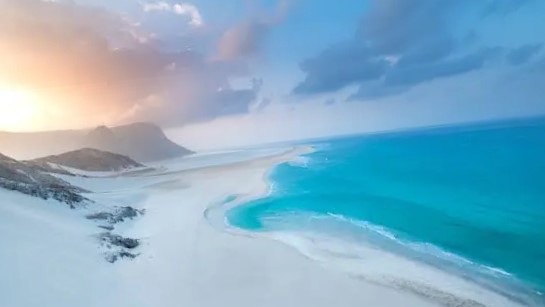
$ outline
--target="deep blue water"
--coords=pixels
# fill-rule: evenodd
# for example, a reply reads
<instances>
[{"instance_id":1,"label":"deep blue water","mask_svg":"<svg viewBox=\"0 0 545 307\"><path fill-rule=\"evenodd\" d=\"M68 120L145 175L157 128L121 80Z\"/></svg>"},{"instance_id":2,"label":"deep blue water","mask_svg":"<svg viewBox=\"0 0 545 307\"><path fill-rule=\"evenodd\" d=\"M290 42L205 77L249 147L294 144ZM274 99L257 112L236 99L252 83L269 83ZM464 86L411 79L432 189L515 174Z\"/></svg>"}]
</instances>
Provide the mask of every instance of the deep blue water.
<instances>
[{"instance_id":1,"label":"deep blue water","mask_svg":"<svg viewBox=\"0 0 545 307\"><path fill-rule=\"evenodd\" d=\"M232 209L226 214L233 225L252 231L268 231L266 220L298 214L341 216L348 220L365 222L382 227L399 239L409 242L428 243L482 265L500 269L516 277L531 287L540 291L545 290L545 119L530 120L429 129L362 136L331 140L316 144L317 151L308 155L308 163L278 165L269 177L274 184L274 193L267 197Z\"/></svg>"}]
</instances>

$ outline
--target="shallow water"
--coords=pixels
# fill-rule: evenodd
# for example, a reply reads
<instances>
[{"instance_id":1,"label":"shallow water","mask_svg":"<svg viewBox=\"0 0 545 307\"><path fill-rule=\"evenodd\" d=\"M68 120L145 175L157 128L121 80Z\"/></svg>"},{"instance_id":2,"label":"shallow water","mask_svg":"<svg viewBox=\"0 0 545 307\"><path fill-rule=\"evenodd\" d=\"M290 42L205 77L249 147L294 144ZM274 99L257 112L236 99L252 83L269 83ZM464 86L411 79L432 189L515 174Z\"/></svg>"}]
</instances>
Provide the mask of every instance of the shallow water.
<instances>
[{"instance_id":1,"label":"shallow water","mask_svg":"<svg viewBox=\"0 0 545 307\"><path fill-rule=\"evenodd\" d=\"M528 120L430 129L353 137L326 141L316 144L317 151L294 162L278 165L269 176L274 190L269 196L229 210L226 215L231 224L250 231L259 231L317 229L335 236L363 236L365 240L447 269L487 271L485 275L503 280L511 279L522 281L522 286L515 282L516 287L532 289L537 292L545 291L545 161L545 118ZM327 227L322 223L309 223L309 217L331 217L336 222ZM304 222L296 216L307 216Z\"/></svg>"}]
</instances>

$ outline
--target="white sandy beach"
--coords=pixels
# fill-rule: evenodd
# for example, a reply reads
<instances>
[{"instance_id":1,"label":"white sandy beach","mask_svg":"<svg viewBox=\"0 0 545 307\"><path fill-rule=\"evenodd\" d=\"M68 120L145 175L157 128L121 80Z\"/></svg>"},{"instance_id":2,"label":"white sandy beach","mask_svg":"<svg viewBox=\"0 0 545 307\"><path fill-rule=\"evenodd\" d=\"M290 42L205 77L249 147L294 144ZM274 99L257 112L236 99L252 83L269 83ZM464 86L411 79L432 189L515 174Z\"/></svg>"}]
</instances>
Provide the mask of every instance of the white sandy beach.
<instances>
[{"instance_id":1,"label":"white sandy beach","mask_svg":"<svg viewBox=\"0 0 545 307\"><path fill-rule=\"evenodd\" d=\"M456 277L452 277L435 269L371 248L360 247L369 259L351 258L333 263L323 254L304 253L274 238L252 235L218 227L221 216L215 215L205 218L205 212L231 195L241 195L239 202L268 193L266 174L272 166L295 157L307 149L299 149L225 153L196 156L158 164L156 172L100 178L67 178L74 183L95 192L88 196L98 203L86 209L70 210L55 201L44 201L11 192L1 192L0 215L0 307L40 306L109 306L124 307L155 306L159 307L200 306L254 307L261 306L463 306L516 306L513 302L485 289ZM124 259L112 264L104 261L103 250L92 235L100 232L95 222L86 220L83 216L101 206L128 205L147 211L142 217L117 225L114 232L124 236L143 239L137 250L139 256L133 260ZM389 283L387 277L379 278L384 272L430 286L426 291L415 290L399 281ZM305 240L303 236L296 239L287 238L283 240ZM335 243L325 241L318 244Z\"/></svg>"}]
</instances>

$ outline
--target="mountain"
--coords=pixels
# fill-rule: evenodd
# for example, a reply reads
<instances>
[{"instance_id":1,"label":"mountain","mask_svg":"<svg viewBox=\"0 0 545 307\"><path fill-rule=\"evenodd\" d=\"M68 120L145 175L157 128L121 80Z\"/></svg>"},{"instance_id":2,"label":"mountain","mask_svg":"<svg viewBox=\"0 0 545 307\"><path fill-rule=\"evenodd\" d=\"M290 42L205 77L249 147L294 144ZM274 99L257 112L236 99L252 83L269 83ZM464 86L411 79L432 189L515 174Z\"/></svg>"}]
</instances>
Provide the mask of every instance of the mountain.
<instances>
[{"instance_id":1,"label":"mountain","mask_svg":"<svg viewBox=\"0 0 545 307\"><path fill-rule=\"evenodd\" d=\"M127 157L122 155L90 148L86 148L69 152L58 155L53 155L28 161L29 164L35 165L51 172L51 164L63 166L86 171L95 171L99 172L106 171L116 171L138 167L142 167L143 165ZM56 172L54 168L52 172Z\"/></svg>"},{"instance_id":2,"label":"mountain","mask_svg":"<svg viewBox=\"0 0 545 307\"><path fill-rule=\"evenodd\" d=\"M103 126L93 129L22 133L8 132L0 132L0 150L5 154L21 160L30 160L46 156L56 155L85 148L91 148L127 156L136 161L143 162L156 161L186 155L193 152L173 142L167 138L161 128L151 123L136 123L112 128Z\"/></svg>"},{"instance_id":3,"label":"mountain","mask_svg":"<svg viewBox=\"0 0 545 307\"><path fill-rule=\"evenodd\" d=\"M193 152L169 140L163 132L161 128L149 123L136 123L133 124L111 128L103 126L97 128L88 133L83 142L83 146L125 155L137 161L143 162L161 160L186 155Z\"/></svg>"},{"instance_id":4,"label":"mountain","mask_svg":"<svg viewBox=\"0 0 545 307\"><path fill-rule=\"evenodd\" d=\"M118 144L123 141L116 135L114 133L111 129L105 126L100 126L95 129L90 131L84 138L82 142L82 146L87 146L90 148L95 148L108 151L115 151L115 148L120 145Z\"/></svg>"},{"instance_id":5,"label":"mountain","mask_svg":"<svg viewBox=\"0 0 545 307\"><path fill-rule=\"evenodd\" d=\"M74 186L65 181L43 172L39 169L1 154L0 155L0 188L16 191L29 195L46 199L52 198L68 204L73 207L74 204L84 201L86 199L79 193L86 192L82 189Z\"/></svg>"},{"instance_id":6,"label":"mountain","mask_svg":"<svg viewBox=\"0 0 545 307\"><path fill-rule=\"evenodd\" d=\"M79 149L83 136L88 132L83 130L66 130L62 131L27 132L0 132L0 151L4 154L20 160L28 160L54 154L58 154L72 150Z\"/></svg>"}]
</instances>

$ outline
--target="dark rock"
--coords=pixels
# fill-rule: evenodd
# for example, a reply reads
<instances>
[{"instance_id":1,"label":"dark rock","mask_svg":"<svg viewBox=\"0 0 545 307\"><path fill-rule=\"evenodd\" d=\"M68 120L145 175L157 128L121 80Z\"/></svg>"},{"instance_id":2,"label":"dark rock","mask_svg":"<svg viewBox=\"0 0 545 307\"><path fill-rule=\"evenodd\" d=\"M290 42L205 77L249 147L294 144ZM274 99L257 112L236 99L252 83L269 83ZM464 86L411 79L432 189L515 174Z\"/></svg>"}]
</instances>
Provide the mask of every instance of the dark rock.
<instances>
[{"instance_id":1,"label":"dark rock","mask_svg":"<svg viewBox=\"0 0 545 307\"><path fill-rule=\"evenodd\" d=\"M75 205L89 200L78 193L71 186L51 185L42 185L38 183L27 183L8 180L4 178L0 178L0 188L16 191L35 197L41 198L45 200L52 198L58 201L68 204L71 208L75 208Z\"/></svg>"},{"instance_id":2,"label":"dark rock","mask_svg":"<svg viewBox=\"0 0 545 307\"><path fill-rule=\"evenodd\" d=\"M107 262L113 263L120 259L125 258L132 259L139 255L128 251L136 248L140 244L138 239L128 238L123 237L119 235L112 234L111 232L100 233L99 237L105 246L109 251L104 254Z\"/></svg>"},{"instance_id":3,"label":"dark rock","mask_svg":"<svg viewBox=\"0 0 545 307\"><path fill-rule=\"evenodd\" d=\"M111 253L107 253L105 256L106 261L107 261L110 263L114 263L119 260L125 258L129 259L133 259L137 257L139 255L124 251L118 251L120 252Z\"/></svg>"},{"instance_id":4,"label":"dark rock","mask_svg":"<svg viewBox=\"0 0 545 307\"><path fill-rule=\"evenodd\" d=\"M114 224L122 222L126 219L132 219L140 215L144 214L145 210L138 210L134 208L129 206L123 207L116 207L114 211L110 212L101 212L90 214L86 216L87 219L96 220L102 220L106 221L111 224Z\"/></svg>"},{"instance_id":5,"label":"dark rock","mask_svg":"<svg viewBox=\"0 0 545 307\"><path fill-rule=\"evenodd\" d=\"M100 234L100 236L101 240L107 244L108 244L129 249L133 249L139 246L139 240L137 239L129 238L121 237L123 236L113 234L109 232L107 232Z\"/></svg>"},{"instance_id":6,"label":"dark rock","mask_svg":"<svg viewBox=\"0 0 545 307\"><path fill-rule=\"evenodd\" d=\"M138 210L132 207L128 206L124 207L121 207L117 209L116 215L117 219L121 221L124 221L124 219L132 219L138 216L138 215L142 215L144 214L144 210Z\"/></svg>"},{"instance_id":7,"label":"dark rock","mask_svg":"<svg viewBox=\"0 0 545 307\"><path fill-rule=\"evenodd\" d=\"M125 251L121 251L120 253L119 251L119 256L123 258L127 258L134 259L137 255L138 254L133 254Z\"/></svg>"},{"instance_id":8,"label":"dark rock","mask_svg":"<svg viewBox=\"0 0 545 307\"><path fill-rule=\"evenodd\" d=\"M67 182L58 178L45 173L39 168L34 167L5 156L0 154L0 188L16 191L35 197L38 197L46 200L50 198L66 203L73 209L74 205L88 200L79 193L88 192L78 187L73 186Z\"/></svg>"},{"instance_id":9,"label":"dark rock","mask_svg":"<svg viewBox=\"0 0 545 307\"><path fill-rule=\"evenodd\" d=\"M96 213L90 214L86 216L87 219L96 220L103 220L110 221L110 220L113 216L113 214L109 212L100 212Z\"/></svg>"},{"instance_id":10,"label":"dark rock","mask_svg":"<svg viewBox=\"0 0 545 307\"><path fill-rule=\"evenodd\" d=\"M114 228L114 224L122 222L126 219L132 219L140 215L144 214L144 210L138 210L129 206L124 207L117 207L111 212L99 212L88 215L87 218L93 220L98 220L107 222L110 225L99 225L99 227L109 231L99 234L98 236L102 243L102 245L111 251L105 254L105 258L108 262L113 263L122 258L135 258L137 255L127 251L134 249L140 245L139 239L128 238L113 234L111 232Z\"/></svg>"}]
</instances>

